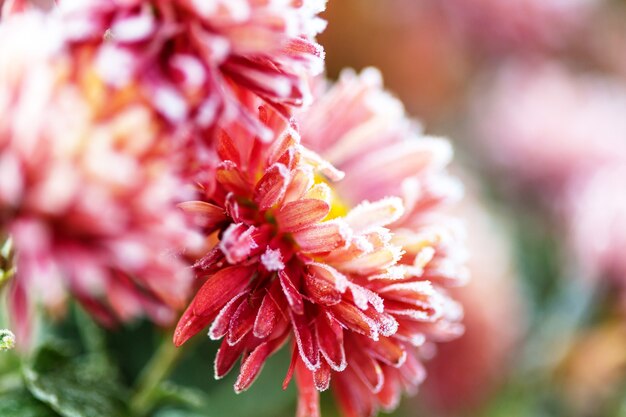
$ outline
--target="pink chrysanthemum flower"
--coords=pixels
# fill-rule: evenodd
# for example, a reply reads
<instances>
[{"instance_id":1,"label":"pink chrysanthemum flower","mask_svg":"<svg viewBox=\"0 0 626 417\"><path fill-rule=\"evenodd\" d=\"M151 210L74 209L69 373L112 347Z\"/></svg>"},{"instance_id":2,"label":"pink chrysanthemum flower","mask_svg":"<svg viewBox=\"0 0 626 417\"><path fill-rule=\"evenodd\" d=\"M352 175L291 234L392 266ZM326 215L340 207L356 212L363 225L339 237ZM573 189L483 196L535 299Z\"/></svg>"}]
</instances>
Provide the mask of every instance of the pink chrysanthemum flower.
<instances>
[{"instance_id":1,"label":"pink chrysanthemum flower","mask_svg":"<svg viewBox=\"0 0 626 417\"><path fill-rule=\"evenodd\" d=\"M325 0L274 1L232 0L195 1L189 0L61 0L58 12L62 17L67 38L79 54L86 48L95 47L96 70L111 87L120 88L132 82L140 85L141 91L161 115L183 135L188 134L190 129L202 132L212 132L218 122L238 121L258 134L268 135L256 118L256 110L249 107L251 96L260 97L285 116L309 100L308 78L323 70L323 49L312 39L326 24L315 15L325 9Z\"/></svg>"},{"instance_id":2,"label":"pink chrysanthemum flower","mask_svg":"<svg viewBox=\"0 0 626 417\"><path fill-rule=\"evenodd\" d=\"M162 140L163 125L146 104L135 98L130 89L112 95L94 75L92 69L70 59L64 52L62 34L58 22L34 12L11 17L0 24L0 206L0 232L11 236L15 252L16 276L10 281L12 317L17 323L16 334L22 345L29 332L28 313L33 300L38 300L54 313L62 308L69 292L106 325L146 313L159 324L174 319L174 312L186 299L191 282L188 268L169 251L189 244L189 235L182 212L174 206L180 196L180 183L172 174L168 162L168 141Z\"/></svg>"},{"instance_id":3,"label":"pink chrysanthemum flower","mask_svg":"<svg viewBox=\"0 0 626 417\"><path fill-rule=\"evenodd\" d=\"M345 208L337 205L327 181L339 179L344 175L314 153L301 146L297 132L268 108L261 107L261 118L275 133L276 140L269 145L236 126L221 133L216 147L221 161L217 168L215 184L202 189L202 200L185 202L181 205L206 232L210 250L196 262L197 273L206 280L179 322L174 339L175 345L180 345L211 323L210 338L224 338L215 363L216 378L224 376L242 354L244 359L235 387L238 392L247 389L255 378L265 360L292 335L296 350L286 384L295 370L300 388L306 391L314 378L318 390L328 387L332 370L341 371L347 367L347 347L376 345L375 341L385 340L397 330L397 321L384 311L381 297L365 287L369 278L389 276L391 268L402 255L400 248L390 243L391 236L385 226L401 217L403 209L400 199L385 199L357 207L342 218ZM379 345L378 355L395 363L405 360L403 349L390 340Z\"/></svg>"},{"instance_id":4,"label":"pink chrysanthemum flower","mask_svg":"<svg viewBox=\"0 0 626 417\"><path fill-rule=\"evenodd\" d=\"M363 285L381 297L385 311L398 322L398 331L389 338L367 345L366 349L351 349L348 354L348 367L344 372L333 376L333 389L345 416L372 416L380 408L391 410L397 406L402 391L414 392L425 376L420 360L420 348L422 344L453 339L462 333L460 307L448 297L444 288L462 284L467 278L464 247L459 240L462 234L457 222L441 215L442 205L460 196L460 185L445 173L444 169L451 157L450 143L440 139L424 138L414 124L406 118L402 104L383 91L380 74L375 69L368 69L358 76L349 70L341 74L339 83L326 92L322 92L313 106L298 117L303 142L344 172L346 176L335 188L336 195L348 207L361 200L400 199L405 213L386 225L391 235L391 244L403 249L397 262L385 276L369 276ZM402 353L402 358L389 356L394 350Z\"/></svg>"},{"instance_id":5,"label":"pink chrysanthemum flower","mask_svg":"<svg viewBox=\"0 0 626 417\"><path fill-rule=\"evenodd\" d=\"M215 184L204 185L200 199L182 205L205 230L209 249L196 263L197 272L206 280L178 324L174 340L178 346L211 323L210 338L224 338L215 363L217 378L229 371L240 356L244 358L235 388L239 392L250 386L266 358L292 337L295 349L286 384L294 371L299 392L298 416L319 416L318 392L329 388L332 374L334 389L346 416L368 416L380 408L395 408L402 390L413 391L425 376L422 366L412 347L428 341L451 339L460 333L460 309L439 287L462 281L464 271L459 265L455 227L433 216L436 207L449 196L450 182L440 173L451 155L447 142L423 139L404 142L411 131L395 101L389 114L377 99L392 102L363 76L365 90L375 89L374 95L364 94L360 81L341 86L300 118L312 145L327 137L354 157L354 165L345 164L346 169L364 182L353 180L345 186L328 181L342 179L343 173L299 143L299 134L266 108L261 109L262 118L275 133L276 140L270 145L236 127L222 132L218 144L219 162ZM335 115L336 105L346 110L343 118ZM369 165L379 175L371 175L363 168Z\"/></svg>"}]
</instances>

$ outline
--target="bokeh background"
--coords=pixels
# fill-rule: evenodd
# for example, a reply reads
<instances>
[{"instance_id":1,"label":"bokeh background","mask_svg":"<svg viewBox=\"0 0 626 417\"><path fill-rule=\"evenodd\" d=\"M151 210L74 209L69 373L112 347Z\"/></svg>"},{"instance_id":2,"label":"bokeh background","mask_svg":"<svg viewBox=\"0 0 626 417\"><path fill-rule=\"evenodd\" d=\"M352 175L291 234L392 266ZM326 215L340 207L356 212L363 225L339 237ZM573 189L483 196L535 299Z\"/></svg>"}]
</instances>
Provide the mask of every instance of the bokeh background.
<instances>
[{"instance_id":1,"label":"bokeh background","mask_svg":"<svg viewBox=\"0 0 626 417\"><path fill-rule=\"evenodd\" d=\"M379 67L387 87L404 102L409 113L420 120L427 133L449 137L456 146L456 173L466 182L466 197L458 211L468 224L468 241L471 252L472 283L454 295L464 303L466 332L460 340L438 346L438 354L429 364L430 375L417 398L405 401L396 416L626 416L626 330L623 285L626 279L626 1L598 0L331 0L326 16L330 24L321 39L327 51L328 76L337 77L344 68Z\"/></svg>"},{"instance_id":2,"label":"bokeh background","mask_svg":"<svg viewBox=\"0 0 626 417\"><path fill-rule=\"evenodd\" d=\"M456 148L454 172L466 183L466 197L455 212L467 222L472 282L453 295L464 304L466 332L461 339L434 348L427 381L415 398L405 399L393 417L442 417L455 416L500 417L626 417L626 0L330 0L325 17L330 24L320 40L327 50L328 77L336 79L344 68L362 69L373 65L381 70L388 90L397 95L429 134L450 137ZM199 339L175 370L171 382L184 382L185 390L174 387L162 395L193 404L203 391L202 416L293 417L296 395L293 384L284 393L279 385L288 367L289 353L284 349L268 362L258 381L244 395L233 394L234 375L215 382L211 366L218 344ZM86 350L98 343L105 344L121 367L121 380L134 381L162 337L147 323L139 323L116 332L104 332L84 323L81 311L74 310L69 318L45 331L82 341ZM323 416L338 417L330 394L323 394ZM18 366L10 355L0 356L0 370ZM177 417L176 407L161 411L157 417Z\"/></svg>"}]
</instances>

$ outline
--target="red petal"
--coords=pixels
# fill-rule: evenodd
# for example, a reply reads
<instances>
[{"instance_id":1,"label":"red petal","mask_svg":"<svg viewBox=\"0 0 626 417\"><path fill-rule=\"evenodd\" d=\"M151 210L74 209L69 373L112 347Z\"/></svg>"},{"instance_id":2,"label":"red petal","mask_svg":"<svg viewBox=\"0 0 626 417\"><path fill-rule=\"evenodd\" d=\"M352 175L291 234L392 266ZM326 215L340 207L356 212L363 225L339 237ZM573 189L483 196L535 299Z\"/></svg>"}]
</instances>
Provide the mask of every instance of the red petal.
<instances>
[{"instance_id":1,"label":"red petal","mask_svg":"<svg viewBox=\"0 0 626 417\"><path fill-rule=\"evenodd\" d=\"M364 312L352 304L344 302L343 302L331 307L334 317L341 323L349 329L358 333L363 334L374 340L378 340L378 331L376 323L369 317L364 314Z\"/></svg>"},{"instance_id":2,"label":"red petal","mask_svg":"<svg viewBox=\"0 0 626 417\"><path fill-rule=\"evenodd\" d=\"M282 389L285 390L287 389L290 382L293 376L294 371L297 363L299 360L298 349L296 345L294 345L292 351L291 359L289 368L285 377L282 384Z\"/></svg>"},{"instance_id":3,"label":"red petal","mask_svg":"<svg viewBox=\"0 0 626 417\"><path fill-rule=\"evenodd\" d=\"M223 130L220 129L218 133L217 144L216 149L220 159L224 161L228 160L232 161L236 164L241 164L238 148L233 142L232 138Z\"/></svg>"},{"instance_id":4,"label":"red petal","mask_svg":"<svg viewBox=\"0 0 626 417\"><path fill-rule=\"evenodd\" d=\"M296 417L320 417L319 400L319 393L316 388L312 372L305 366L301 360L298 360L296 364L295 375L296 373L296 381L298 389L298 404Z\"/></svg>"},{"instance_id":5,"label":"red petal","mask_svg":"<svg viewBox=\"0 0 626 417\"><path fill-rule=\"evenodd\" d=\"M282 319L286 319L282 310L287 307L285 302L283 307L279 300L284 300L280 293L280 284L276 279L272 284L269 292L265 296L262 301L257 314L253 328L254 336L260 339L264 339L270 335L278 322Z\"/></svg>"},{"instance_id":6,"label":"red petal","mask_svg":"<svg viewBox=\"0 0 626 417\"><path fill-rule=\"evenodd\" d=\"M368 352L374 357L391 366L396 368L402 366L406 360L407 354L405 348L395 340L387 337L382 337L376 342L369 340L364 340L363 343L366 344Z\"/></svg>"},{"instance_id":7,"label":"red petal","mask_svg":"<svg viewBox=\"0 0 626 417\"><path fill-rule=\"evenodd\" d=\"M308 269L309 273L305 274L304 281L304 287L307 295L318 304L328 305L328 306L337 304L341 301L343 292L345 292L347 284L347 278L331 267L316 265L309 265Z\"/></svg>"},{"instance_id":8,"label":"red petal","mask_svg":"<svg viewBox=\"0 0 626 417\"><path fill-rule=\"evenodd\" d=\"M241 342L234 346L229 345L226 340L223 340L216 356L214 368L215 374L215 379L221 379L231 370L237 360L243 352L246 346L245 340L239 341Z\"/></svg>"},{"instance_id":9,"label":"red petal","mask_svg":"<svg viewBox=\"0 0 626 417\"><path fill-rule=\"evenodd\" d=\"M248 290L237 295L223 307L216 318L211 325L208 335L213 340L219 340L227 334L230 324L233 315L239 306L241 297L248 294Z\"/></svg>"},{"instance_id":10,"label":"red petal","mask_svg":"<svg viewBox=\"0 0 626 417\"><path fill-rule=\"evenodd\" d=\"M279 202L285 193L289 179L289 170L283 164L274 164L266 170L265 174L259 181L254 192L254 200L259 206L259 210L265 210L273 206Z\"/></svg>"},{"instance_id":11,"label":"red petal","mask_svg":"<svg viewBox=\"0 0 626 417\"><path fill-rule=\"evenodd\" d=\"M385 411L390 412L396 409L400 402L402 391L398 378L397 370L387 367L383 368L384 378L384 383L382 388L376 396Z\"/></svg>"},{"instance_id":12,"label":"red petal","mask_svg":"<svg viewBox=\"0 0 626 417\"><path fill-rule=\"evenodd\" d=\"M227 341L231 345L238 343L241 339L251 331L256 317L257 308L253 304L253 300L249 299L244 299L239 305L232 317L230 323Z\"/></svg>"},{"instance_id":13,"label":"red petal","mask_svg":"<svg viewBox=\"0 0 626 417\"><path fill-rule=\"evenodd\" d=\"M304 314L304 302L302 296L298 291L294 285L289 275L283 270L278 272L279 280L285 296L291 308L295 313L300 315Z\"/></svg>"},{"instance_id":14,"label":"red petal","mask_svg":"<svg viewBox=\"0 0 626 417\"><path fill-rule=\"evenodd\" d=\"M347 417L370 417L376 414L375 398L364 384L360 380L349 367L343 372L336 374L334 378L333 391L341 409L343 415Z\"/></svg>"},{"instance_id":15,"label":"red petal","mask_svg":"<svg viewBox=\"0 0 626 417\"><path fill-rule=\"evenodd\" d=\"M318 369L320 365L320 358L318 346L308 321L310 319L305 315L298 315L289 310L289 314L292 324L294 334L301 358L304 364L312 371Z\"/></svg>"},{"instance_id":16,"label":"red petal","mask_svg":"<svg viewBox=\"0 0 626 417\"><path fill-rule=\"evenodd\" d=\"M327 312L316 320L316 333L320 351L332 369L338 372L343 371L347 365L343 341L343 330L338 322L333 318L329 312Z\"/></svg>"},{"instance_id":17,"label":"red petal","mask_svg":"<svg viewBox=\"0 0 626 417\"><path fill-rule=\"evenodd\" d=\"M218 313L223 307L230 300L245 289L254 270L254 267L244 267L234 266L222 270L207 279L205 283L200 289L179 321L174 334L174 344L178 347L214 320Z\"/></svg>"},{"instance_id":18,"label":"red petal","mask_svg":"<svg viewBox=\"0 0 626 417\"><path fill-rule=\"evenodd\" d=\"M313 199L302 199L286 204L280 209L276 215L276 219L282 232L293 232L314 224L325 218L330 211L330 207L325 201Z\"/></svg>"},{"instance_id":19,"label":"red petal","mask_svg":"<svg viewBox=\"0 0 626 417\"><path fill-rule=\"evenodd\" d=\"M240 373L235 383L234 388L236 393L240 393L248 389L252 384L259 374L267 358L279 349L286 340L288 333L285 333L285 335L276 339L262 343L252 351L242 364Z\"/></svg>"},{"instance_id":20,"label":"red petal","mask_svg":"<svg viewBox=\"0 0 626 417\"><path fill-rule=\"evenodd\" d=\"M212 230L218 225L228 219L224 209L209 203L201 201L188 201L179 204L178 206L186 212L190 214L195 225L198 227L204 228Z\"/></svg>"},{"instance_id":21,"label":"red petal","mask_svg":"<svg viewBox=\"0 0 626 417\"><path fill-rule=\"evenodd\" d=\"M331 369L329 365L325 361L321 361L320 368L314 372L314 377L315 385L318 391L322 392L328 389L330 384L331 374Z\"/></svg>"},{"instance_id":22,"label":"red petal","mask_svg":"<svg viewBox=\"0 0 626 417\"><path fill-rule=\"evenodd\" d=\"M240 196L249 196L252 186L243 175L237 165L231 161L223 161L216 171L216 179L226 190L234 193Z\"/></svg>"},{"instance_id":23,"label":"red petal","mask_svg":"<svg viewBox=\"0 0 626 417\"><path fill-rule=\"evenodd\" d=\"M350 353L348 357L349 366L353 369L356 374L366 385L370 389L372 393L376 393L381 390L384 382L384 377L381 366L377 361L367 354L358 346L351 346Z\"/></svg>"}]
</instances>

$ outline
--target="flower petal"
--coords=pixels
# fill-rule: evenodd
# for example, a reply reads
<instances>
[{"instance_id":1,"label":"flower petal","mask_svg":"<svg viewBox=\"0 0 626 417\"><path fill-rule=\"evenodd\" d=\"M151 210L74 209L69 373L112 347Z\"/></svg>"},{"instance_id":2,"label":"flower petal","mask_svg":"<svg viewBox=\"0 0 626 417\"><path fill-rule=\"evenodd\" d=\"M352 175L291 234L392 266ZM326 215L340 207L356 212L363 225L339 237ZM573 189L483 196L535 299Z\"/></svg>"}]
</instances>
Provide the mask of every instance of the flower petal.
<instances>
[{"instance_id":1,"label":"flower petal","mask_svg":"<svg viewBox=\"0 0 626 417\"><path fill-rule=\"evenodd\" d=\"M292 323L293 331L302 361L310 371L314 371L320 367L320 358L318 345L307 319L309 318L304 315L298 315L289 310L289 315Z\"/></svg>"},{"instance_id":2,"label":"flower petal","mask_svg":"<svg viewBox=\"0 0 626 417\"><path fill-rule=\"evenodd\" d=\"M404 211L402 200L397 197L388 197L372 203L365 201L354 208L346 215L345 220L348 225L353 229L355 233L364 234L372 231L379 227L386 226L396 221L403 215Z\"/></svg>"},{"instance_id":3,"label":"flower petal","mask_svg":"<svg viewBox=\"0 0 626 417\"><path fill-rule=\"evenodd\" d=\"M321 417L319 407L319 393L316 387L312 372L306 364L304 364L302 360L297 360L295 368L296 383L298 388L298 401L296 417Z\"/></svg>"},{"instance_id":4,"label":"flower petal","mask_svg":"<svg viewBox=\"0 0 626 417\"><path fill-rule=\"evenodd\" d=\"M288 333L286 332L283 336L260 344L243 361L239 375L234 385L234 389L236 393L240 393L248 389L252 384L259 374L266 360L270 356L280 348L286 340Z\"/></svg>"},{"instance_id":5,"label":"flower petal","mask_svg":"<svg viewBox=\"0 0 626 417\"><path fill-rule=\"evenodd\" d=\"M352 232L347 228L345 224L338 221L326 221L296 232L293 234L293 238L300 247L301 251L311 253L319 253L328 252L343 246L349 241Z\"/></svg>"},{"instance_id":6,"label":"flower petal","mask_svg":"<svg viewBox=\"0 0 626 417\"><path fill-rule=\"evenodd\" d=\"M285 165L278 163L268 168L263 176L258 182L254 191L254 200L259 206L259 210L266 210L279 202L283 198L286 191L290 176L289 171Z\"/></svg>"},{"instance_id":7,"label":"flower petal","mask_svg":"<svg viewBox=\"0 0 626 417\"><path fill-rule=\"evenodd\" d=\"M250 278L254 271L254 267L243 267L236 266L223 269L208 278L204 284L200 289L179 321L174 334L174 344L179 347L203 328L213 321L225 304L247 287Z\"/></svg>"},{"instance_id":8,"label":"flower petal","mask_svg":"<svg viewBox=\"0 0 626 417\"><path fill-rule=\"evenodd\" d=\"M276 214L276 220L282 232L294 232L316 223L325 218L330 211L330 205L324 201L313 199L302 199L284 205Z\"/></svg>"},{"instance_id":9,"label":"flower petal","mask_svg":"<svg viewBox=\"0 0 626 417\"><path fill-rule=\"evenodd\" d=\"M341 326L332 316L329 312L326 312L316 320L316 334L321 353L326 361L334 371L340 372L344 370L347 365L345 352L343 342L343 330Z\"/></svg>"},{"instance_id":10,"label":"flower petal","mask_svg":"<svg viewBox=\"0 0 626 417\"><path fill-rule=\"evenodd\" d=\"M294 285L290 276L284 270L278 272L279 280L285 296L291 308L296 314L300 315L304 314L304 303L302 295L299 292Z\"/></svg>"}]
</instances>

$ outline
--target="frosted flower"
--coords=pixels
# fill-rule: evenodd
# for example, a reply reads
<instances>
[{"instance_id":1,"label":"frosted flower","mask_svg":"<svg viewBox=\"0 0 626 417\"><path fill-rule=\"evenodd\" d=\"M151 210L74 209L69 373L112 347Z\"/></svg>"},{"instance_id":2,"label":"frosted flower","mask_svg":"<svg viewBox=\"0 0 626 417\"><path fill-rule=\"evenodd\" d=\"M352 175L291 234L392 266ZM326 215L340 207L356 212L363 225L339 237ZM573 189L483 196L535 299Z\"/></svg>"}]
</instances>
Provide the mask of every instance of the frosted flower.
<instances>
[{"instance_id":1,"label":"frosted flower","mask_svg":"<svg viewBox=\"0 0 626 417\"><path fill-rule=\"evenodd\" d=\"M564 186L576 177L587 175L604 165L626 160L626 118L626 87L615 80L572 74L562 67L552 63L539 64L510 64L499 71L492 90L481 89L477 92L474 114L475 135L485 152L497 165L506 170L509 176L551 198L562 193Z\"/></svg>"},{"instance_id":2,"label":"frosted flower","mask_svg":"<svg viewBox=\"0 0 626 417\"><path fill-rule=\"evenodd\" d=\"M353 212L344 218L332 218L332 191L326 179L338 181L344 174L299 144L299 135L268 108L261 107L261 117L274 132L276 140L270 145L242 130L234 127L221 133L217 145L220 162L217 168L215 186L202 190L202 200L185 202L181 205L206 231L210 248L196 264L197 272L207 280L181 319L175 335L175 343L179 345L212 322L209 334L214 339L224 338L216 362L216 377L223 376L243 352L245 358L235 390L242 391L250 385L267 356L283 344L292 331L299 352L294 361L315 372L321 383L328 383L331 368L342 369L347 365L342 340L344 331L362 333L364 338L378 339L394 333L396 322L383 312L380 298L356 282L361 277L385 273L400 255L399 250L390 244L388 233L382 227L398 218L403 211L399 200L386 200Z\"/></svg>"},{"instance_id":3,"label":"frosted flower","mask_svg":"<svg viewBox=\"0 0 626 417\"><path fill-rule=\"evenodd\" d=\"M168 163L168 141L162 138L164 128L149 107L131 94L111 93L89 70L70 59L64 52L62 38L56 22L37 13L26 13L6 19L0 26L0 203L0 230L12 237L16 274L10 281L10 307L17 337L22 346L30 331L29 313L33 302L41 302L51 313L60 314L69 293L102 322L110 325L145 313L157 323L166 323L173 319L174 310L185 301L189 290L191 273L172 251L191 243L182 212L175 207L181 188Z\"/></svg>"},{"instance_id":4,"label":"frosted flower","mask_svg":"<svg viewBox=\"0 0 626 417\"><path fill-rule=\"evenodd\" d=\"M11 331L6 329L2 329L1 331L0 329L0 352L13 349L15 346L15 336Z\"/></svg>"},{"instance_id":5,"label":"frosted flower","mask_svg":"<svg viewBox=\"0 0 626 417\"><path fill-rule=\"evenodd\" d=\"M399 197L381 198L349 208L336 198L334 181L342 179L343 173L311 151L301 146L298 133L267 108L261 107L261 117L275 133L276 140L270 145L235 127L221 133L217 146L220 161L216 175L216 184L201 189L201 199L184 203L182 207L205 229L209 249L196 263L197 272L205 281L178 324L173 342L178 346L210 324L209 337L223 340L215 361L216 378L223 377L243 354L243 360L235 387L237 392L247 389L256 377L266 359L290 338L295 347L285 386L294 374L300 392L299 415L315 415L318 411L318 392L328 388L332 379L361 375L355 389L371 386L388 407L396 400L395 390L383 389L383 373L391 375L389 384L414 384L423 377L423 369L414 356L406 354L410 343L421 344L425 334L433 333L443 338L458 333L458 326L443 319L457 320L460 311L428 282L411 282L403 277L404 269L395 267L404 254L387 227L401 218L406 210ZM430 268L424 275L436 280L451 279L442 268ZM407 322L407 328L398 334L398 324Z\"/></svg>"},{"instance_id":6,"label":"frosted flower","mask_svg":"<svg viewBox=\"0 0 626 417\"><path fill-rule=\"evenodd\" d=\"M249 106L252 97L260 97L286 117L292 109L307 102L310 96L307 78L323 70L323 50L312 38L326 26L316 15L325 8L325 0L282 1L228 0L194 1L190 0L159 1L141 0L61 0L58 12L62 17L66 38L76 49L76 55L93 54L97 72L112 88L123 88L130 83L137 83L146 97L161 115L184 135L189 128L211 133L217 123L236 120L257 133L268 134L256 118L256 110Z\"/></svg>"}]
</instances>

